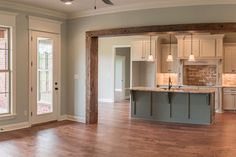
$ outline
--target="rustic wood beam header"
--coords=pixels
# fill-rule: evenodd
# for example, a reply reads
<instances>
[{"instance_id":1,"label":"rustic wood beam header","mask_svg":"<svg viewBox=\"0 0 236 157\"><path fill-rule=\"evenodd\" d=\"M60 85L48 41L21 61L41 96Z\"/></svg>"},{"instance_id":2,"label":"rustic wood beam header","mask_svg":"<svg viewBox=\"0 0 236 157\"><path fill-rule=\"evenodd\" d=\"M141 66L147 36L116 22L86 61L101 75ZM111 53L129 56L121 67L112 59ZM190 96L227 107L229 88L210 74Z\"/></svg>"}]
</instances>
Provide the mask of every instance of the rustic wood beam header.
<instances>
[{"instance_id":1,"label":"rustic wood beam header","mask_svg":"<svg viewBox=\"0 0 236 157\"><path fill-rule=\"evenodd\" d=\"M106 29L100 30L88 31L86 32L87 36L93 37L106 36L114 36L129 35L133 35L147 33L154 32L158 33L173 32L179 32L194 31L218 33L227 32L236 32L236 23L202 23L198 24L186 24L168 25L164 25L146 26L132 27L124 28L120 28Z\"/></svg>"}]
</instances>

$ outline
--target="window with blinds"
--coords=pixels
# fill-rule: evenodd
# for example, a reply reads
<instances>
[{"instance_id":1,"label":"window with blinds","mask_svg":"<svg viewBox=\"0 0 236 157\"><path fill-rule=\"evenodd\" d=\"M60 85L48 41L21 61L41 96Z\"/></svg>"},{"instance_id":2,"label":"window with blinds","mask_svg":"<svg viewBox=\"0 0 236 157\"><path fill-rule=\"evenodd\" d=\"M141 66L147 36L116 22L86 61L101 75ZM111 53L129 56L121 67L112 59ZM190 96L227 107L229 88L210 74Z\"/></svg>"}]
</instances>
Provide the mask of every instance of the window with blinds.
<instances>
[{"instance_id":1,"label":"window with blinds","mask_svg":"<svg viewBox=\"0 0 236 157\"><path fill-rule=\"evenodd\" d=\"M1 28L0 26L0 115L5 114L9 114L11 111L11 80L11 66L10 46L10 42L9 28Z\"/></svg>"}]
</instances>

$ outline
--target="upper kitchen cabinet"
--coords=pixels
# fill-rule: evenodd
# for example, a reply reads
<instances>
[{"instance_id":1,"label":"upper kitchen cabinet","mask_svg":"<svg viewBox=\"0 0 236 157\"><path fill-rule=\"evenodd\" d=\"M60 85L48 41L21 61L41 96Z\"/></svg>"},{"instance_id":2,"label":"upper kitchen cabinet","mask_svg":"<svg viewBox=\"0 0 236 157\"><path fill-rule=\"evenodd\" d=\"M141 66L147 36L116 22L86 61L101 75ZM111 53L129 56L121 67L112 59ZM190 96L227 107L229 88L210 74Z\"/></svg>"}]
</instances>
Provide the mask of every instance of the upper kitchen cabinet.
<instances>
[{"instance_id":1,"label":"upper kitchen cabinet","mask_svg":"<svg viewBox=\"0 0 236 157\"><path fill-rule=\"evenodd\" d=\"M161 72L164 73L178 73L178 60L176 59L177 57L177 44L172 44L171 49L171 53L173 57L173 62L167 62L167 57L169 53L170 48L169 44L161 44Z\"/></svg>"},{"instance_id":2,"label":"upper kitchen cabinet","mask_svg":"<svg viewBox=\"0 0 236 157\"><path fill-rule=\"evenodd\" d=\"M224 47L224 73L236 73L236 44L225 44Z\"/></svg>"},{"instance_id":3,"label":"upper kitchen cabinet","mask_svg":"<svg viewBox=\"0 0 236 157\"><path fill-rule=\"evenodd\" d=\"M177 54L178 58L188 58L191 53L191 37L189 36L179 35L181 36L176 36L176 37L178 41L178 50ZM192 50L195 57L199 57L199 43L200 43L199 39L194 38L192 42Z\"/></svg>"},{"instance_id":4,"label":"upper kitchen cabinet","mask_svg":"<svg viewBox=\"0 0 236 157\"><path fill-rule=\"evenodd\" d=\"M153 55L154 61L156 58L157 42L157 37L153 37L151 45L150 44L150 40L148 39L141 39L132 41L131 46L132 61L147 61L148 59L148 57L150 53ZM150 45L151 47L151 52L150 51Z\"/></svg>"},{"instance_id":5,"label":"upper kitchen cabinet","mask_svg":"<svg viewBox=\"0 0 236 157\"><path fill-rule=\"evenodd\" d=\"M193 37L192 41L191 40L191 36L189 35L176 35L176 37L178 41L178 58L185 59L187 59L189 56L191 52L191 42L192 42L192 49L194 56L198 59L205 59L212 58L210 59L219 58L223 58L223 39L224 35L222 34L219 34L215 35L193 35Z\"/></svg>"}]
</instances>

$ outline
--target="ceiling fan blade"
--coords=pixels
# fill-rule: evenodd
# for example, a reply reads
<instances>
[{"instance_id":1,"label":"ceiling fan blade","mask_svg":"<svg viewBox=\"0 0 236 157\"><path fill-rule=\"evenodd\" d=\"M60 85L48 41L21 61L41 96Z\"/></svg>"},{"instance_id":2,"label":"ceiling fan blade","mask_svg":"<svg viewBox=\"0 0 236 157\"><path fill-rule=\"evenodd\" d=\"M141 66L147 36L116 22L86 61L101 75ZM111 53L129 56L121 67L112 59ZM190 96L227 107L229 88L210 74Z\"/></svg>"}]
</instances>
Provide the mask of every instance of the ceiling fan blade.
<instances>
[{"instance_id":1,"label":"ceiling fan blade","mask_svg":"<svg viewBox=\"0 0 236 157\"><path fill-rule=\"evenodd\" d=\"M103 2L109 5L114 5L113 2L112 2L109 0L102 0Z\"/></svg>"}]
</instances>

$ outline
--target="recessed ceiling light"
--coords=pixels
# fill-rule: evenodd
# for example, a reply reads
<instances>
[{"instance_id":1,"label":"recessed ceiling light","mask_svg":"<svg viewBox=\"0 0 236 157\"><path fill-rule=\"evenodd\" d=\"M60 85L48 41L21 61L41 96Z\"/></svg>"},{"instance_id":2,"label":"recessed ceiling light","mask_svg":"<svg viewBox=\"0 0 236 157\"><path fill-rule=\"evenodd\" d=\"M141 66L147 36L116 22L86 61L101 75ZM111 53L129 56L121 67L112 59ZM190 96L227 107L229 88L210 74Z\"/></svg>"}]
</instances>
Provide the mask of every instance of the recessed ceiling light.
<instances>
[{"instance_id":1,"label":"recessed ceiling light","mask_svg":"<svg viewBox=\"0 0 236 157\"><path fill-rule=\"evenodd\" d=\"M71 5L74 0L61 0L61 2L62 2L66 5Z\"/></svg>"}]
</instances>

